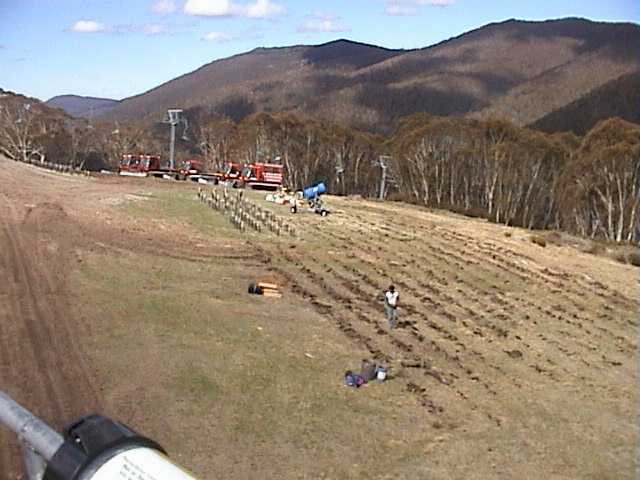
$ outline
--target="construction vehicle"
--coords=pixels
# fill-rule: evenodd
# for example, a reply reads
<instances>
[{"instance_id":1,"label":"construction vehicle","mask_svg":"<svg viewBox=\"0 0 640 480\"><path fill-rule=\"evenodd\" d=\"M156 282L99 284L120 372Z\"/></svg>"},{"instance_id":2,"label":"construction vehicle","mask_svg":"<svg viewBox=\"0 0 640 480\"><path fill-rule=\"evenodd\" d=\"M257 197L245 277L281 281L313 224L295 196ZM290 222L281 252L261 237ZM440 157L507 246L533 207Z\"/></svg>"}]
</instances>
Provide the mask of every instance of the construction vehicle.
<instances>
[{"instance_id":1,"label":"construction vehicle","mask_svg":"<svg viewBox=\"0 0 640 480\"><path fill-rule=\"evenodd\" d=\"M201 161L196 159L189 159L182 164L178 170L178 180L185 180L192 176L198 176L204 172L204 167Z\"/></svg>"},{"instance_id":2,"label":"construction vehicle","mask_svg":"<svg viewBox=\"0 0 640 480\"><path fill-rule=\"evenodd\" d=\"M118 174L125 176L142 176L139 172L140 156L134 155L124 154L121 159L118 168Z\"/></svg>"},{"instance_id":3,"label":"construction vehicle","mask_svg":"<svg viewBox=\"0 0 640 480\"><path fill-rule=\"evenodd\" d=\"M240 181L241 175L244 165L240 163L233 162L229 162L224 165L223 171L215 174L218 178L218 181L226 184L235 188L240 186Z\"/></svg>"},{"instance_id":4,"label":"construction vehicle","mask_svg":"<svg viewBox=\"0 0 640 480\"><path fill-rule=\"evenodd\" d=\"M177 178L179 174L178 170L173 170L169 168L162 168L161 163L161 157L156 155L136 154L126 154L122 156L118 170L118 174L125 176L133 176L144 177L151 176L159 178Z\"/></svg>"},{"instance_id":5,"label":"construction vehicle","mask_svg":"<svg viewBox=\"0 0 640 480\"><path fill-rule=\"evenodd\" d=\"M177 180L188 180L200 183L207 184L211 183L216 184L220 181L223 176L223 174L219 172L214 173L206 172L202 161L197 159L190 159L185 162L182 165L178 170Z\"/></svg>"},{"instance_id":6,"label":"construction vehicle","mask_svg":"<svg viewBox=\"0 0 640 480\"><path fill-rule=\"evenodd\" d=\"M282 187L283 184L284 170L283 166L279 164L261 163L253 163L249 164L245 164L241 171L240 177L238 181L238 186L259 190L276 190Z\"/></svg>"},{"instance_id":7,"label":"construction vehicle","mask_svg":"<svg viewBox=\"0 0 640 480\"><path fill-rule=\"evenodd\" d=\"M297 213L300 207L304 207L305 203L308 205L309 210L324 217L326 217L331 212L325 208L324 203L321 197L327 192L326 185L322 182L317 182L297 192L292 200L290 201L291 205L290 209L291 213Z\"/></svg>"},{"instance_id":8,"label":"construction vehicle","mask_svg":"<svg viewBox=\"0 0 640 480\"><path fill-rule=\"evenodd\" d=\"M168 459L163 448L154 441L144 437L125 425L100 415L90 415L82 418L66 428L63 436L0 390L0 425L4 425L15 433L21 445L26 476L26 480L111 480L122 479L195 480L194 476Z\"/></svg>"}]
</instances>

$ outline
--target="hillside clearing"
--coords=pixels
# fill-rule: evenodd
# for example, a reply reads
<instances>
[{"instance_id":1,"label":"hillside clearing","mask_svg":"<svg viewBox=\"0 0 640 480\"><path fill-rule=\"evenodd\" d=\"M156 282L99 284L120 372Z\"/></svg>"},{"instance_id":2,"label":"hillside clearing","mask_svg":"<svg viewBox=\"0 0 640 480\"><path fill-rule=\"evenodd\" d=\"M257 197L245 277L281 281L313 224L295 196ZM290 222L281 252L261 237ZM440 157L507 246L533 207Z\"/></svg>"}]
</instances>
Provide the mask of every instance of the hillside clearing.
<instances>
[{"instance_id":1,"label":"hillside clearing","mask_svg":"<svg viewBox=\"0 0 640 480\"><path fill-rule=\"evenodd\" d=\"M58 427L96 408L159 440L177 460L205 478L273 478L634 478L636 379L636 268L558 246L539 247L531 242L529 232L399 204L331 197L332 215L325 219L304 212L293 219L302 238L294 240L255 234L241 236L222 218L195 200L194 186L137 179L68 177L1 160L3 239L2 276L13 280L0 290L2 388ZM371 355L390 362L394 379L355 391L342 387L342 373ZM378 295L391 282L401 291L401 328L389 333ZM284 299L269 299L246 295L246 286L257 278L283 284ZM0 465L12 465L8 478L17 478L16 447L0 447ZM9 435L1 432L0 443L7 446ZM51 341L36 333L46 329ZM288 216L287 208L270 206Z\"/></svg>"}]
</instances>

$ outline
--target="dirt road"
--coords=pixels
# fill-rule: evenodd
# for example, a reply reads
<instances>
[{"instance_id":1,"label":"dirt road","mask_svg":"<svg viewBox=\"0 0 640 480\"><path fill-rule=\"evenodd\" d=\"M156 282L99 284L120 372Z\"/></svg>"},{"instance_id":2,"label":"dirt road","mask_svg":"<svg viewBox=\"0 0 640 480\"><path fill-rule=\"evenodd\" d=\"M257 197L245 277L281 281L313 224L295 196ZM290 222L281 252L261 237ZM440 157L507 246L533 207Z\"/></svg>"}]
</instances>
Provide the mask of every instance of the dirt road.
<instances>
[{"instance_id":1,"label":"dirt road","mask_svg":"<svg viewBox=\"0 0 640 480\"><path fill-rule=\"evenodd\" d=\"M66 279L69 265L73 260L74 236L75 224L58 204L44 202L30 205L25 203L35 201L15 193L22 185L18 178L7 175L2 167L0 199L0 278L0 368L1 388L57 427L79 415L96 409L100 398L94 390L91 375L86 366L85 352L74 341L74 332L87 327L68 315L68 302L77 301L68 290ZM7 431L0 432L0 464L9 479L18 478L18 452Z\"/></svg>"},{"instance_id":2,"label":"dirt road","mask_svg":"<svg viewBox=\"0 0 640 480\"><path fill-rule=\"evenodd\" d=\"M70 307L73 302L81 302L68 283L68 274L78 263L78 249L96 250L108 245L114 248L136 242L143 228L132 225L124 232L110 223L109 217L103 214L106 209L130 192L141 190L130 183L107 179L99 181L82 177L59 174L0 158L0 388L57 428L83 415L101 409L101 399L86 353L74 339L77 333L91 331L92 325L87 319L73 317ZM0 477L10 479L20 478L21 469L17 447L11 435L1 428L0 433ZM161 234L155 236L160 247L168 244Z\"/></svg>"}]
</instances>

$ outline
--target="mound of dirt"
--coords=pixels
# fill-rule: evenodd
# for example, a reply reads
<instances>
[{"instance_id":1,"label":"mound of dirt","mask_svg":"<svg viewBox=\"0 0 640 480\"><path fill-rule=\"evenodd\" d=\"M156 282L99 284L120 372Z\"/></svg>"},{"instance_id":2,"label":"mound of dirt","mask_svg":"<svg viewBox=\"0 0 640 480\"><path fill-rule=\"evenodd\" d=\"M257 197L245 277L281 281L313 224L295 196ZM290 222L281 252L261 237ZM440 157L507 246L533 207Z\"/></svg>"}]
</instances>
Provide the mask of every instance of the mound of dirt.
<instances>
[{"instance_id":1,"label":"mound of dirt","mask_svg":"<svg viewBox=\"0 0 640 480\"><path fill-rule=\"evenodd\" d=\"M25 232L33 233L48 232L46 233L58 232L62 228L67 229L68 225L71 220L62 206L56 203L41 203L33 207L28 209L24 217L22 224L22 228Z\"/></svg>"}]
</instances>

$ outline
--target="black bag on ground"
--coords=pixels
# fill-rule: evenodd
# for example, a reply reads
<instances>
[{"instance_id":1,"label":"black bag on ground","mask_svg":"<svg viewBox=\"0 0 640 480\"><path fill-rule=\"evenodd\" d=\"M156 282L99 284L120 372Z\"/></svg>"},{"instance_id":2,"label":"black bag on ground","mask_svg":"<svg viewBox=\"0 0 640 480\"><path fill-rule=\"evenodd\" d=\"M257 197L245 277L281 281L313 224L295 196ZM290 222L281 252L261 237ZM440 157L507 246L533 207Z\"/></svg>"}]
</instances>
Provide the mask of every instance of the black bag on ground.
<instances>
[{"instance_id":1,"label":"black bag on ground","mask_svg":"<svg viewBox=\"0 0 640 480\"><path fill-rule=\"evenodd\" d=\"M361 375L366 382L376 379L376 364L365 359L362 361L361 370Z\"/></svg>"}]
</instances>

